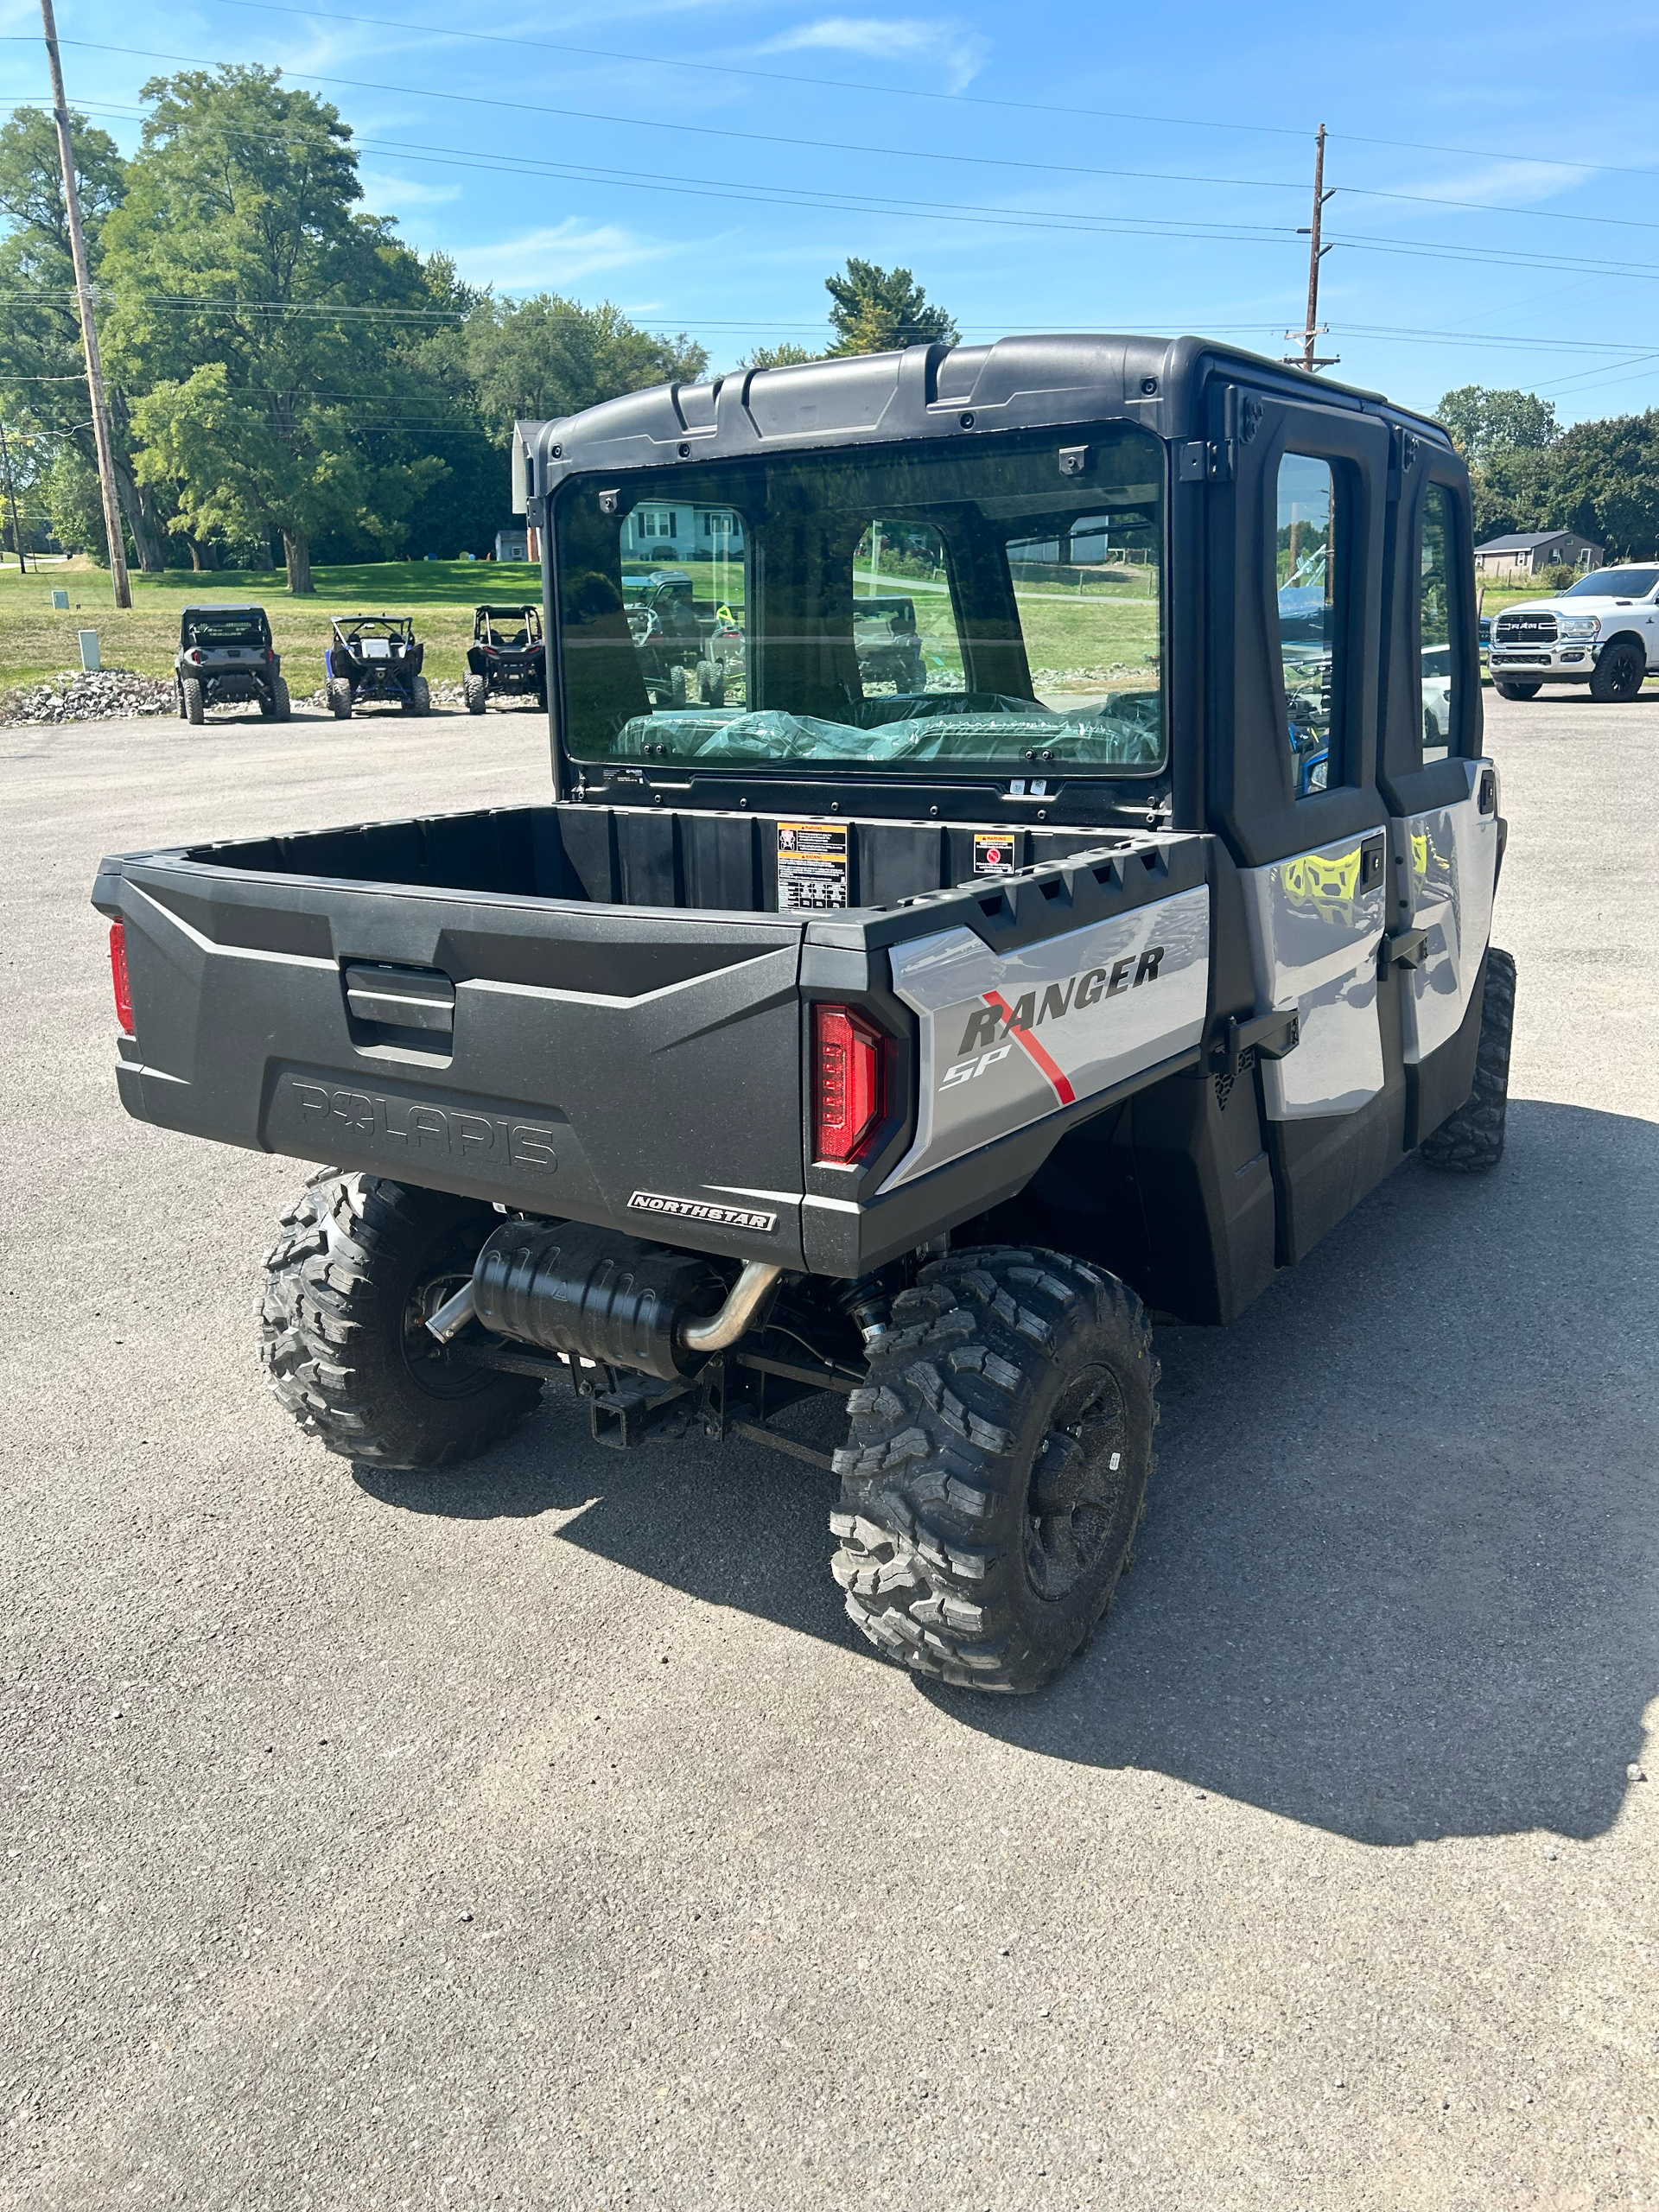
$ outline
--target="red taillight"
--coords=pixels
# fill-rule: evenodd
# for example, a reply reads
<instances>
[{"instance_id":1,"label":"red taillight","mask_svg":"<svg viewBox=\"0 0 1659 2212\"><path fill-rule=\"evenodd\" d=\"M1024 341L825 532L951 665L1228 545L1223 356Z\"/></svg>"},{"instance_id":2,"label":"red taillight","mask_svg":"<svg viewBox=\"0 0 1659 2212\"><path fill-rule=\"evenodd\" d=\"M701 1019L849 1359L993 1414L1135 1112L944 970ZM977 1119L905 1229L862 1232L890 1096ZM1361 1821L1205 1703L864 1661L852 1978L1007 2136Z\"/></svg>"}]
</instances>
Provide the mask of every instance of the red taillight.
<instances>
[{"instance_id":1,"label":"red taillight","mask_svg":"<svg viewBox=\"0 0 1659 2212\"><path fill-rule=\"evenodd\" d=\"M130 1037L136 1034L124 923L118 920L111 925L110 935L110 955L117 1013L121 1027Z\"/></svg>"},{"instance_id":2,"label":"red taillight","mask_svg":"<svg viewBox=\"0 0 1659 2212\"><path fill-rule=\"evenodd\" d=\"M815 1156L821 1161L845 1163L856 1158L885 1112L884 1037L867 1020L849 1007L820 1003L814 1007Z\"/></svg>"}]
</instances>

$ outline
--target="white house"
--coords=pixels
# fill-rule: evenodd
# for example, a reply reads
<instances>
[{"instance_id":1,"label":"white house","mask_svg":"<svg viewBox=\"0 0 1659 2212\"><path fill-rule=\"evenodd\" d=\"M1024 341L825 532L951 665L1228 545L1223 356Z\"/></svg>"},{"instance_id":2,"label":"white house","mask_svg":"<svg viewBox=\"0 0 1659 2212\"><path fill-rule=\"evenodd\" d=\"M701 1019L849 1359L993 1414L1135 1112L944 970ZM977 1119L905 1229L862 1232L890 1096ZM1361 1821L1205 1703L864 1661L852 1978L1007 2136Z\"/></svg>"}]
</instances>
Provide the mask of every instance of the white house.
<instances>
[{"instance_id":1,"label":"white house","mask_svg":"<svg viewBox=\"0 0 1659 2212\"><path fill-rule=\"evenodd\" d=\"M623 561L661 563L711 559L740 559L745 550L741 519L726 506L714 507L688 502L642 502L625 518L620 550Z\"/></svg>"}]
</instances>

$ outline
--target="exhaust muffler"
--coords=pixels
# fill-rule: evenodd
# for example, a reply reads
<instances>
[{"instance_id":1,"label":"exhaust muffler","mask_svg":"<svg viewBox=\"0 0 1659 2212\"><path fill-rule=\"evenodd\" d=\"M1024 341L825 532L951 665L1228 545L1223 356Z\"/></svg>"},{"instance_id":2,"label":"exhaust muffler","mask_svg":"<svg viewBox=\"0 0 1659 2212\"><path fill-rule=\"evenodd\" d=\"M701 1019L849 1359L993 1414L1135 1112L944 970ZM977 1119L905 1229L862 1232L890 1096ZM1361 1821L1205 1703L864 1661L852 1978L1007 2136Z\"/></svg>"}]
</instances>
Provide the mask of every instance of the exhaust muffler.
<instances>
[{"instance_id":1,"label":"exhaust muffler","mask_svg":"<svg viewBox=\"0 0 1659 2212\"><path fill-rule=\"evenodd\" d=\"M709 1259L573 1222L511 1221L494 1231L478 1255L472 1280L428 1319L426 1327L442 1342L449 1342L473 1318L492 1332L539 1349L675 1382L694 1370L706 1357L737 1341L757 1320L785 1269L769 1263L749 1262L731 1287Z\"/></svg>"}]
</instances>

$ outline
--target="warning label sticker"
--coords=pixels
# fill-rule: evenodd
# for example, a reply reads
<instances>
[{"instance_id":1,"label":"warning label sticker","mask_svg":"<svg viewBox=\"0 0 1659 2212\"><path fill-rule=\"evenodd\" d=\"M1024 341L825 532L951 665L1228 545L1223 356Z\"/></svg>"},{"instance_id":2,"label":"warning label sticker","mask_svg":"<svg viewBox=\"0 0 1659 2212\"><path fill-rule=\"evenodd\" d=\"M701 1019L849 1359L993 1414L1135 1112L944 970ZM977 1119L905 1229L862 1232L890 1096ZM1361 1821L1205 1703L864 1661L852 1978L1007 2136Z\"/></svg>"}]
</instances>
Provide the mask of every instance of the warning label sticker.
<instances>
[{"instance_id":1,"label":"warning label sticker","mask_svg":"<svg viewBox=\"0 0 1659 2212\"><path fill-rule=\"evenodd\" d=\"M842 909L849 905L849 831L846 824L781 823L778 823L777 869L779 912Z\"/></svg>"},{"instance_id":2,"label":"warning label sticker","mask_svg":"<svg viewBox=\"0 0 1659 2212\"><path fill-rule=\"evenodd\" d=\"M976 875L1012 874L1016 866L1017 833L1008 830L976 832L974 840L974 872Z\"/></svg>"}]
</instances>

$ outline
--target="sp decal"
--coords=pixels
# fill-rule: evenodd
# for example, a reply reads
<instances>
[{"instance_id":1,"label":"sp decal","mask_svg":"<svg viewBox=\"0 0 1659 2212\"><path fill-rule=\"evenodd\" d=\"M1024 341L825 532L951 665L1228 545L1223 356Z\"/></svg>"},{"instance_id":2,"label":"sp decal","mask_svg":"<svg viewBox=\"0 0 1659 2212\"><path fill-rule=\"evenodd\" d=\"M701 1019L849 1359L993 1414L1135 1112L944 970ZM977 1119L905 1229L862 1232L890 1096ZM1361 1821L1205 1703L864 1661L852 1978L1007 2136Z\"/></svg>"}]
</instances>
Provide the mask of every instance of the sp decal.
<instances>
[{"instance_id":1,"label":"sp decal","mask_svg":"<svg viewBox=\"0 0 1659 2212\"><path fill-rule=\"evenodd\" d=\"M957 1053L977 1053L976 1058L960 1058L946 1069L938 1087L942 1091L972 1080L1010 1056L1016 1044L1042 1072L1062 1104L1074 1103L1076 1094L1066 1074L1033 1032L1049 1020L1059 1022L1123 991L1157 981L1166 948L1160 944L1106 966L1093 967L1044 988L1039 1002L1036 990L1025 992L1012 1006L1000 990L984 992L984 1007L969 1014Z\"/></svg>"}]
</instances>

